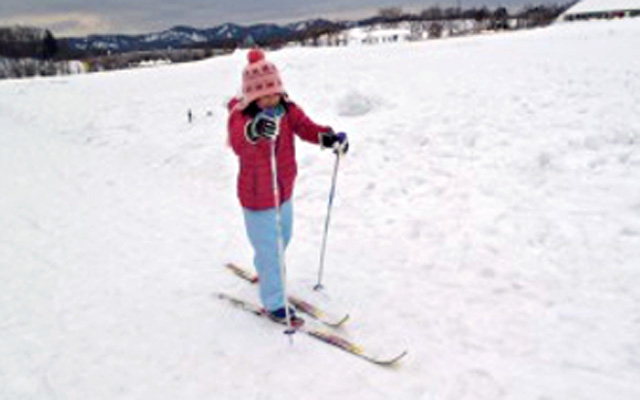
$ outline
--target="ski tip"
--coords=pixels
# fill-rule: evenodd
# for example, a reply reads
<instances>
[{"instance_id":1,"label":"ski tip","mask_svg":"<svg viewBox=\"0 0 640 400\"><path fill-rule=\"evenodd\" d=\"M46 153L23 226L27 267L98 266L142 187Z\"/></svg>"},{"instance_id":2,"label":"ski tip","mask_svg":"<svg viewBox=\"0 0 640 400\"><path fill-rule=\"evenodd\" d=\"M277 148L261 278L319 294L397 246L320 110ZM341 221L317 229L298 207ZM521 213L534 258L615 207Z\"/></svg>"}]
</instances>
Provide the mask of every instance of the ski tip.
<instances>
[{"instance_id":1,"label":"ski tip","mask_svg":"<svg viewBox=\"0 0 640 400\"><path fill-rule=\"evenodd\" d=\"M227 262L224 266L240 277L248 281L253 284L256 284L259 280L258 275L238 265L231 262Z\"/></svg>"},{"instance_id":2,"label":"ski tip","mask_svg":"<svg viewBox=\"0 0 640 400\"><path fill-rule=\"evenodd\" d=\"M328 325L328 326L336 329L342 328L350 319L350 315L348 314L347 314L345 316L338 320L334 322L329 322L325 324Z\"/></svg>"},{"instance_id":3,"label":"ski tip","mask_svg":"<svg viewBox=\"0 0 640 400\"><path fill-rule=\"evenodd\" d=\"M394 367L399 365L399 361L403 359L408 353L408 352L409 351L405 350L404 351L397 355L397 356L387 359L371 360L376 364L381 366L390 367Z\"/></svg>"}]
</instances>

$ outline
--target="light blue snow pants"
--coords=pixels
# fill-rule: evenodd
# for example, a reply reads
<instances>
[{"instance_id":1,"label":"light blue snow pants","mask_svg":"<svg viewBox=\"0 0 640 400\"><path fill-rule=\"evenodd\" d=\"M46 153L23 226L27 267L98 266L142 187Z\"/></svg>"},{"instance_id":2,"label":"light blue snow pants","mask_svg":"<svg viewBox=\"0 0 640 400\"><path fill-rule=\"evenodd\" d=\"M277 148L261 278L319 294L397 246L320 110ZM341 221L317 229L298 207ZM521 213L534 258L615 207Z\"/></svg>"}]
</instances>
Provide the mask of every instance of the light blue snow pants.
<instances>
[{"instance_id":1,"label":"light blue snow pants","mask_svg":"<svg viewBox=\"0 0 640 400\"><path fill-rule=\"evenodd\" d=\"M280 265L278 255L278 246L276 216L276 208L256 211L244 208L244 217L246 230L254 251L254 264L259 277L259 289L261 301L266 310L273 311L285 306L284 289L281 278ZM292 208L291 199L281 205L281 223L284 249L286 249L292 234Z\"/></svg>"}]
</instances>

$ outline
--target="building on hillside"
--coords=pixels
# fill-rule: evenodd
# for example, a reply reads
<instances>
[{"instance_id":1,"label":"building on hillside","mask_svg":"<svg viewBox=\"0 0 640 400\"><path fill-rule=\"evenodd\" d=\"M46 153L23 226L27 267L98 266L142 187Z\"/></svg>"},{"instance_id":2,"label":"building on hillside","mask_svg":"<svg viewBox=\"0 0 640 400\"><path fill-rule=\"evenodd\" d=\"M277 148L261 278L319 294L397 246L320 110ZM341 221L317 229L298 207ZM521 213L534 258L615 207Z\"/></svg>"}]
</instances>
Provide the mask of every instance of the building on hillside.
<instances>
[{"instance_id":1,"label":"building on hillside","mask_svg":"<svg viewBox=\"0 0 640 400\"><path fill-rule=\"evenodd\" d=\"M577 21L597 19L608 19L621 18L636 17L640 16L640 0L581 0L558 17L558 21Z\"/></svg>"},{"instance_id":2,"label":"building on hillside","mask_svg":"<svg viewBox=\"0 0 640 400\"><path fill-rule=\"evenodd\" d=\"M378 26L363 27L353 28L347 31L344 40L347 45L369 45L404 42L410 40L411 36L410 24L406 23L392 29L388 29Z\"/></svg>"}]
</instances>

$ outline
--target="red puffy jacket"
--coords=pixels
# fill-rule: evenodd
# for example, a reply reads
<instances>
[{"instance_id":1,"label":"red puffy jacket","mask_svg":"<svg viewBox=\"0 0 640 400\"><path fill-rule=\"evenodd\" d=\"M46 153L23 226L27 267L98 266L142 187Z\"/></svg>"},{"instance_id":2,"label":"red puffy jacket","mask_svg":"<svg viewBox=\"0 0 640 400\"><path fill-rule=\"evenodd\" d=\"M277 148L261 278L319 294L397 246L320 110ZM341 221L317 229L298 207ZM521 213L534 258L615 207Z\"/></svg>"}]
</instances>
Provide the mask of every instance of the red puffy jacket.
<instances>
[{"instance_id":1,"label":"red puffy jacket","mask_svg":"<svg viewBox=\"0 0 640 400\"><path fill-rule=\"evenodd\" d=\"M238 175L237 194L242 206L249 209L258 210L273 208L275 204L271 166L271 141L264 139L260 139L254 144L247 140L245 133L246 126L253 120L250 116L243 114L237 105L239 100L233 99L228 105L230 113L228 124L229 142L232 148L238 157L240 166ZM287 111L280 119L276 145L277 174L279 191L281 204L291 198L297 173L294 134L304 140L312 143L319 144L321 135L331 129L326 126L318 125L305 115L301 108L294 103L287 101Z\"/></svg>"}]
</instances>

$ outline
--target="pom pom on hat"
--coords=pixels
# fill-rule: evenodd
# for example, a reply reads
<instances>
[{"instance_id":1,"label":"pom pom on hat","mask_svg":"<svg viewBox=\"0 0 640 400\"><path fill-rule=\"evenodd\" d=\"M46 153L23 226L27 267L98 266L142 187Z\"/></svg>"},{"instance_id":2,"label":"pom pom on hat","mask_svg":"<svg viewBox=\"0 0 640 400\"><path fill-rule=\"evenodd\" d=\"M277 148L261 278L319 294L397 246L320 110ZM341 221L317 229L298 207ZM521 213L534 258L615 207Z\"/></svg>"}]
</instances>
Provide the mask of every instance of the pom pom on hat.
<instances>
[{"instance_id":1,"label":"pom pom on hat","mask_svg":"<svg viewBox=\"0 0 640 400\"><path fill-rule=\"evenodd\" d=\"M247 57L250 64L253 64L265 59L265 55L263 51L259 49L253 49L248 52L248 53Z\"/></svg>"}]
</instances>

